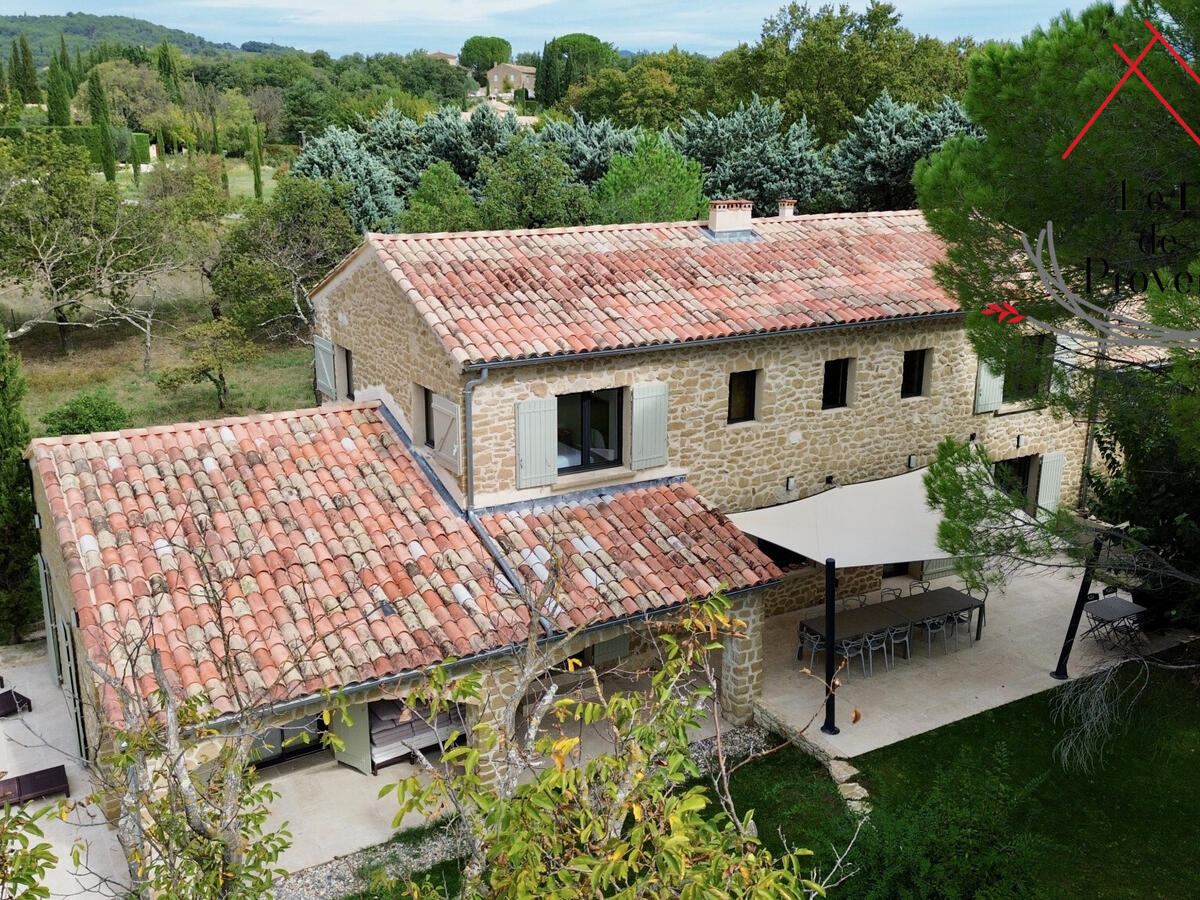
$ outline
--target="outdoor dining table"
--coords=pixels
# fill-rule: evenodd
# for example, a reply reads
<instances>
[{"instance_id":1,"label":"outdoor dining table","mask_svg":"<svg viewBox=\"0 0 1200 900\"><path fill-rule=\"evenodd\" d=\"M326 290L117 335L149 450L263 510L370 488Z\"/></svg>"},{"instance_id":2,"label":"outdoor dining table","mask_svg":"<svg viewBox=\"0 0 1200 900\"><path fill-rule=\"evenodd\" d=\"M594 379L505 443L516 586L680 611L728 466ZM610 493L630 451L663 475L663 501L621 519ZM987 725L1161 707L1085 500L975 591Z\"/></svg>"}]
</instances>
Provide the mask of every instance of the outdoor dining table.
<instances>
[{"instance_id":1,"label":"outdoor dining table","mask_svg":"<svg viewBox=\"0 0 1200 900\"><path fill-rule=\"evenodd\" d=\"M933 617L961 613L981 607L984 601L952 588L944 587L875 604L838 611L835 615L835 635L838 640L855 640L887 628L920 622ZM801 619L801 626L825 639L825 617L821 616Z\"/></svg>"},{"instance_id":2,"label":"outdoor dining table","mask_svg":"<svg viewBox=\"0 0 1200 900\"><path fill-rule=\"evenodd\" d=\"M1146 608L1132 601L1114 594L1088 602L1084 607L1085 613L1094 621L1109 625L1133 618L1145 612Z\"/></svg>"}]
</instances>

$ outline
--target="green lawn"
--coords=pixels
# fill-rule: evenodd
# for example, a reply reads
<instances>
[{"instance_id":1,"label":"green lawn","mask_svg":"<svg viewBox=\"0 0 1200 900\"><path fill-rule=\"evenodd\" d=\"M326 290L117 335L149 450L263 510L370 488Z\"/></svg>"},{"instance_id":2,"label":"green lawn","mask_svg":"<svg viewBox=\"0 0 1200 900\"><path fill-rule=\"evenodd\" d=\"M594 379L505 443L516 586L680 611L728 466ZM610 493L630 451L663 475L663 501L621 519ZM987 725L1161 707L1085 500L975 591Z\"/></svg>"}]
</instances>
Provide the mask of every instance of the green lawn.
<instances>
[{"instance_id":1,"label":"green lawn","mask_svg":"<svg viewBox=\"0 0 1200 900\"><path fill-rule=\"evenodd\" d=\"M248 163L244 159L228 158L225 161L225 168L228 176L230 195L234 200L253 198L253 177ZM117 170L116 182L127 199L135 199L140 196L140 187L134 183L132 169L127 166ZM274 168L264 165L261 170L263 182L264 197L269 198L275 189Z\"/></svg>"},{"instance_id":2,"label":"green lawn","mask_svg":"<svg viewBox=\"0 0 1200 900\"><path fill-rule=\"evenodd\" d=\"M1033 696L855 759L880 820L890 817L908 824L889 828L889 841L907 834L910 854L919 855L932 846L969 847L971 823L1006 816L1003 800L995 798L996 784L982 774L996 765L996 745L1003 743L1007 756L1005 783L1014 791L1030 785L1028 797L1015 803L1006 827L1028 839L1012 858L1020 861L989 896L1068 898L1200 898L1200 873L1195 862L1200 829L1200 696L1188 677L1156 672L1121 736L1113 743L1102 768L1091 774L1063 770L1053 755L1062 730L1051 720L1051 692ZM790 748L746 766L734 775L733 788L740 808L754 808L761 837L778 852L780 827L790 844L815 850L818 868L827 868L832 859L830 846L844 846L853 828L821 771L800 752ZM858 898L870 892L867 883L851 879L832 895ZM883 852L867 837L859 837L863 854L902 855L895 847ZM934 869L946 866L949 853L927 852L923 861ZM958 819L938 814L957 803L973 807ZM933 889L908 896L954 896ZM947 775L945 788L932 787L939 774ZM927 839L930 847L911 847Z\"/></svg>"},{"instance_id":3,"label":"green lawn","mask_svg":"<svg viewBox=\"0 0 1200 900\"><path fill-rule=\"evenodd\" d=\"M186 300L167 306L162 311L162 324L152 346L152 380L143 378L141 336L131 328L75 329L76 353L66 358L59 351L57 332L52 326L41 326L12 345L21 356L28 389L24 407L35 435L42 434L41 414L58 406L78 393L104 387L131 413L133 427L315 406L312 388L312 350L305 346L263 344L259 359L232 367L226 375L231 388L231 402L224 411L217 409L215 392L209 384L185 385L173 394L161 391L153 381L153 374L184 360L172 337L175 331L208 315L205 300Z\"/></svg>"}]
</instances>

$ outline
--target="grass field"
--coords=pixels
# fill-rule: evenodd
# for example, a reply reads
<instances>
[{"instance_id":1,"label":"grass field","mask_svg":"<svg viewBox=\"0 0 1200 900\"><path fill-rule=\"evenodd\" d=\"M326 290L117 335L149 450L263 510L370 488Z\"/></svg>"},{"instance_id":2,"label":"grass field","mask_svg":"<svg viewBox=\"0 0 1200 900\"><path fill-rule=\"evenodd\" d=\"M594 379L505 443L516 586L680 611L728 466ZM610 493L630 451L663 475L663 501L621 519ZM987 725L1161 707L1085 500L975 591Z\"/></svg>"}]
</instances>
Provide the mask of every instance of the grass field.
<instances>
[{"instance_id":1,"label":"grass field","mask_svg":"<svg viewBox=\"0 0 1200 900\"><path fill-rule=\"evenodd\" d=\"M230 197L235 200L253 198L253 176L247 161L228 157L225 161L225 168L228 176ZM134 183L132 169L128 167L123 167L117 171L116 182L127 199L136 199L140 194L140 187ZM261 171L265 198L270 198L275 188L274 171L272 167L264 165Z\"/></svg>"},{"instance_id":2,"label":"grass field","mask_svg":"<svg viewBox=\"0 0 1200 900\"><path fill-rule=\"evenodd\" d=\"M131 413L133 427L313 406L311 347L265 344L258 359L232 367L226 376L231 387L231 402L224 411L218 410L214 389L207 384L185 385L173 394L161 391L153 381L153 374L185 360L172 336L181 329L210 315L206 299L189 299L161 306L162 323L152 344L152 378L148 381L142 376L142 338L131 328L108 327L101 329L75 328L76 353L70 358L60 353L57 330L43 325L13 343L13 349L20 354L28 386L25 408L35 435L44 433L40 418L43 413L57 407L78 393L104 387Z\"/></svg>"}]
</instances>

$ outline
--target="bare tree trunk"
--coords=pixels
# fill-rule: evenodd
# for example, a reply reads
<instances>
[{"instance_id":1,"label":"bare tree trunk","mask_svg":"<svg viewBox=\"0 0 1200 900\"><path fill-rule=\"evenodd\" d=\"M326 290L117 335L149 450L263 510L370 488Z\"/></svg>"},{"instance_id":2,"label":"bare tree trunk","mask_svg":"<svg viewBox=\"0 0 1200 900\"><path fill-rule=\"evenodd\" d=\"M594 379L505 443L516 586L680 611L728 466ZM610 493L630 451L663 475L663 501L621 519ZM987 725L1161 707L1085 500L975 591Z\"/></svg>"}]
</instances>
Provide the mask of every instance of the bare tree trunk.
<instances>
[{"instance_id":1,"label":"bare tree trunk","mask_svg":"<svg viewBox=\"0 0 1200 900\"><path fill-rule=\"evenodd\" d=\"M148 380L151 376L151 330L150 323L148 320L144 333L143 356L143 377Z\"/></svg>"},{"instance_id":2,"label":"bare tree trunk","mask_svg":"<svg viewBox=\"0 0 1200 900\"><path fill-rule=\"evenodd\" d=\"M70 356L75 352L75 348L73 340L73 335L66 314L62 308L59 307L55 309L55 319L57 324L60 342L60 348L63 354Z\"/></svg>"}]
</instances>

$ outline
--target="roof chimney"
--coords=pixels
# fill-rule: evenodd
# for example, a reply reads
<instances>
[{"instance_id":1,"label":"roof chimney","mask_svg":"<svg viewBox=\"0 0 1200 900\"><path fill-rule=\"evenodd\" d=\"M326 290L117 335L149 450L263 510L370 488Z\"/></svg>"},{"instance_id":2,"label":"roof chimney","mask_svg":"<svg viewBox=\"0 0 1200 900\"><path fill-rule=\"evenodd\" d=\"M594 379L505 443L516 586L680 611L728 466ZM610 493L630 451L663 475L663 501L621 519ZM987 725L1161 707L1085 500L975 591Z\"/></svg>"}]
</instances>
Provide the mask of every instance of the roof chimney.
<instances>
[{"instance_id":1,"label":"roof chimney","mask_svg":"<svg viewBox=\"0 0 1200 900\"><path fill-rule=\"evenodd\" d=\"M790 198L786 199L780 199L778 202L778 215L781 217L789 217L794 215L795 200Z\"/></svg>"},{"instance_id":2,"label":"roof chimney","mask_svg":"<svg viewBox=\"0 0 1200 900\"><path fill-rule=\"evenodd\" d=\"M710 200L707 224L708 230L714 234L725 234L737 232L751 232L752 201L745 199Z\"/></svg>"}]
</instances>

